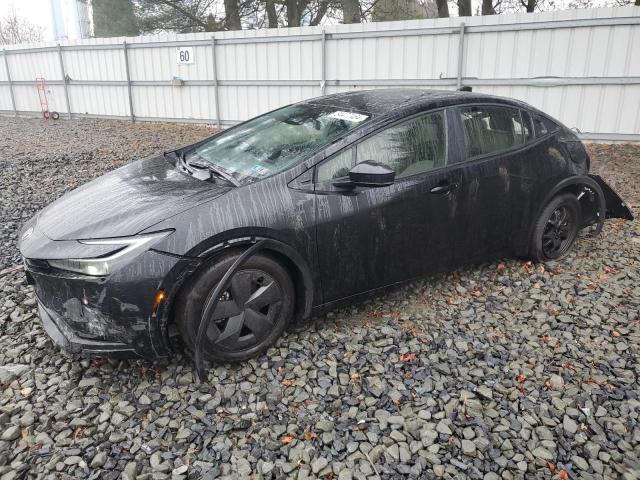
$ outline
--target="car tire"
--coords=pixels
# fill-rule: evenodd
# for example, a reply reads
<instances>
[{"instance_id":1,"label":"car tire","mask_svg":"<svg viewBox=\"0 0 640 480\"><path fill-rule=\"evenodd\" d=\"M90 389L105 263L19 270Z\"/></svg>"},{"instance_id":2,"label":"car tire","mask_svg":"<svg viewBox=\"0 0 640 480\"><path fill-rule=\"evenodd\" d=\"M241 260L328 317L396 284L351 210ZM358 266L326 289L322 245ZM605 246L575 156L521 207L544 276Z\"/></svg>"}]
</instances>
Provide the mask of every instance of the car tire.
<instances>
[{"instance_id":1,"label":"car tire","mask_svg":"<svg viewBox=\"0 0 640 480\"><path fill-rule=\"evenodd\" d=\"M274 259L264 254L255 254L232 277L230 287L223 294L214 314L217 318L203 339L203 357L211 361L224 362L240 362L256 356L268 349L284 331L294 313L295 290L291 279L286 269ZM238 254L232 254L206 265L198 271L186 283L177 299L174 311L177 327L186 346L193 352L197 333L205 303L223 276L237 258ZM271 302L263 306L266 301Z\"/></svg>"},{"instance_id":2,"label":"car tire","mask_svg":"<svg viewBox=\"0 0 640 480\"><path fill-rule=\"evenodd\" d=\"M543 210L535 224L530 246L530 254L533 261L541 262L557 260L563 257L571 250L579 230L581 212L579 202L573 193L563 193L553 198Z\"/></svg>"}]
</instances>

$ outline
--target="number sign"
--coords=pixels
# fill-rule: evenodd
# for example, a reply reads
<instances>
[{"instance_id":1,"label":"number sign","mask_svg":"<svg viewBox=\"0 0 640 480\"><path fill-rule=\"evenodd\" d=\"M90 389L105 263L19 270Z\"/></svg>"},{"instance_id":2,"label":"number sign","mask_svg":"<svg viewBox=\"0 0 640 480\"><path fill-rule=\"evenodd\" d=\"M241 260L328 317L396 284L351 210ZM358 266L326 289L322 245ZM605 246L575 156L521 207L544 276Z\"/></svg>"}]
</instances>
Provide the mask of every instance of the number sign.
<instances>
[{"instance_id":1,"label":"number sign","mask_svg":"<svg viewBox=\"0 0 640 480\"><path fill-rule=\"evenodd\" d=\"M186 64L194 64L194 58L193 47L177 47L176 49L177 65Z\"/></svg>"}]
</instances>

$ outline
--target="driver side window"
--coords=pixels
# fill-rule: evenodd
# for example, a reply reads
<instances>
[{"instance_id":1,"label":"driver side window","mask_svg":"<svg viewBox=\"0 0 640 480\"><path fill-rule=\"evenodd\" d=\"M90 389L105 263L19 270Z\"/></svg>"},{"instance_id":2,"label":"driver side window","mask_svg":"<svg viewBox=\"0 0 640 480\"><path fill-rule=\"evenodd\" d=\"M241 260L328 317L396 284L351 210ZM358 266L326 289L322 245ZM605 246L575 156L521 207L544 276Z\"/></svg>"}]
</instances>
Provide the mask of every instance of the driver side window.
<instances>
[{"instance_id":1,"label":"driver side window","mask_svg":"<svg viewBox=\"0 0 640 480\"><path fill-rule=\"evenodd\" d=\"M446 162L446 137L444 111L438 111L416 117L386 129L376 134L357 145L356 162L373 161L385 165L396 172L396 178L401 178L427 172L444 166Z\"/></svg>"},{"instance_id":2,"label":"driver side window","mask_svg":"<svg viewBox=\"0 0 640 480\"><path fill-rule=\"evenodd\" d=\"M437 111L415 117L385 129L360 142L356 147L356 164L369 160L385 165L396 172L396 178L401 178L423 173L446 165L446 142L445 111ZM321 183L347 177L352 166L353 148L349 148L319 166L317 170L317 182Z\"/></svg>"}]
</instances>

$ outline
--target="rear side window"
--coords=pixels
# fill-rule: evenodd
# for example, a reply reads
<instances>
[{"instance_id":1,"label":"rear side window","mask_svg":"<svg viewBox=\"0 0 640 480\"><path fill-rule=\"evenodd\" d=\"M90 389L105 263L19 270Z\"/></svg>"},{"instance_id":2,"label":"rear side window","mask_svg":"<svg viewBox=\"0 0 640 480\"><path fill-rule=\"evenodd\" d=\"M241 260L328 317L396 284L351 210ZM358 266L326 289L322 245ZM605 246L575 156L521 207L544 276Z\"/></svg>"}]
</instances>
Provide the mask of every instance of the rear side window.
<instances>
[{"instance_id":1,"label":"rear side window","mask_svg":"<svg viewBox=\"0 0 640 480\"><path fill-rule=\"evenodd\" d=\"M489 106L479 105L459 108L459 112L464 130L468 157L475 157L499 152L524 144L525 133L519 109L515 108L489 105Z\"/></svg>"}]
</instances>

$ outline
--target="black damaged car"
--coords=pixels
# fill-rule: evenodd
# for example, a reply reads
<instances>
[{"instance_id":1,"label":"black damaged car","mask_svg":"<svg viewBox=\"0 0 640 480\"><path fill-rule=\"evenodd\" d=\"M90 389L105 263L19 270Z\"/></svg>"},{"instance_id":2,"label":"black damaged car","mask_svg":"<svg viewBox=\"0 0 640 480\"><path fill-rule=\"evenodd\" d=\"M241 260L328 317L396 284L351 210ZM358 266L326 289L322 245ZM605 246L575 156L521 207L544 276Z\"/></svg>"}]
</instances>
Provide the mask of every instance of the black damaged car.
<instances>
[{"instance_id":1,"label":"black damaged car","mask_svg":"<svg viewBox=\"0 0 640 480\"><path fill-rule=\"evenodd\" d=\"M172 332L179 333L200 366L204 360L240 361L261 353L279 337L289 323L310 317L313 313L386 286L467 263L505 256L520 256L542 261L559 259L570 250L580 230L590 225L597 234L606 218L634 218L622 199L598 176L589 174L590 158L576 135L557 121L523 102L468 92L390 89L328 95L281 108L226 130L200 142L126 165L69 193L42 210L22 228L19 245L29 281L34 284L43 325L53 340L72 352L103 355L116 354L153 358L172 355Z\"/></svg>"}]
</instances>

